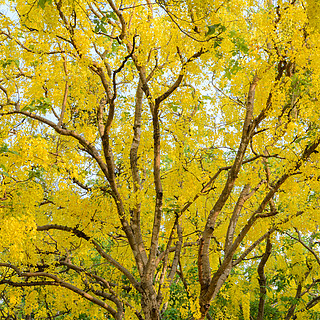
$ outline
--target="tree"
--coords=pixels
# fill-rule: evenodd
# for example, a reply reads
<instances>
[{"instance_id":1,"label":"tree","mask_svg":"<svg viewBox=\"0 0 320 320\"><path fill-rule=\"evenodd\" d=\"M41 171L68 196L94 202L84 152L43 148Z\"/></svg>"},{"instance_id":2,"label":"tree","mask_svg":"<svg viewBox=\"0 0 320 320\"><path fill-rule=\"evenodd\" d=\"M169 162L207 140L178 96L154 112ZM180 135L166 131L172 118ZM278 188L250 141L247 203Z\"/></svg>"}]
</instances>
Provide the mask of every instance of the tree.
<instances>
[{"instance_id":1,"label":"tree","mask_svg":"<svg viewBox=\"0 0 320 320\"><path fill-rule=\"evenodd\" d=\"M2 315L19 317L17 310L36 318L73 317L82 318L89 314L91 319L158 319L251 318L263 319L270 311L268 288L279 288L281 281L297 293L295 300L281 306L287 311L287 317L311 315L318 300L311 295L301 300L302 280L315 281L315 291L319 265L306 261L306 266L294 267L294 253L286 243L294 238L301 247L304 237L310 237L318 223L319 168L319 127L320 53L313 9L317 2L285 1L276 3L253 1L214 2L210 1L105 1L39 0L27 2L16 0L1 6L1 150L1 266ZM297 281L288 281L280 273L276 260L286 256ZM307 244L303 248L316 260L317 252ZM302 305L296 309L298 299Z\"/></svg>"}]
</instances>

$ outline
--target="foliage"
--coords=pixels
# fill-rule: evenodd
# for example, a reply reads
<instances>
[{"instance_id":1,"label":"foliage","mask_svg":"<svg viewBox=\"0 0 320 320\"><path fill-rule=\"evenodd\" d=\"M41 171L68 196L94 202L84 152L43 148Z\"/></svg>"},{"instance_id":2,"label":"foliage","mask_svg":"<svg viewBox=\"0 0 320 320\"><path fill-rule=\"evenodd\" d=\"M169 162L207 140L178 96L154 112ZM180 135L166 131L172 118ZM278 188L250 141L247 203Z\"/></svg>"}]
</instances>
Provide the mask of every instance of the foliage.
<instances>
[{"instance_id":1,"label":"foliage","mask_svg":"<svg viewBox=\"0 0 320 320\"><path fill-rule=\"evenodd\" d=\"M319 176L319 131L320 61L318 17L319 1L212 1L207 0L135 1L12 0L1 2L0 29L0 285L0 317L11 319L171 319L317 319L319 315Z\"/></svg>"}]
</instances>

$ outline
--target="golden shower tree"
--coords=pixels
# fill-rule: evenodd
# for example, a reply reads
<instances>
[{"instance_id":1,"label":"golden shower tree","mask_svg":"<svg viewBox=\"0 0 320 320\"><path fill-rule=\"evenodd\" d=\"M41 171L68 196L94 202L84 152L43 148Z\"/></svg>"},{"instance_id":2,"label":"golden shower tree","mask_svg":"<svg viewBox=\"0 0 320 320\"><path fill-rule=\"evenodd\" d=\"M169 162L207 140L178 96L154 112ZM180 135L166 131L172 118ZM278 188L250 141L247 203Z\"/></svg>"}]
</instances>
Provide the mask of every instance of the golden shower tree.
<instances>
[{"instance_id":1,"label":"golden shower tree","mask_svg":"<svg viewBox=\"0 0 320 320\"><path fill-rule=\"evenodd\" d=\"M2 2L0 19L0 113L1 117L0 182L0 284L1 294L0 311L3 317L18 319L22 316L39 319L67 318L114 319L227 319L263 319L271 290L289 298L279 306L279 318L311 315L317 312L319 260L315 244L317 239L319 180L319 120L320 56L316 15L317 2L285 1L272 2L250 1L150 1L15 0ZM297 255L304 261L297 268Z\"/></svg>"}]
</instances>

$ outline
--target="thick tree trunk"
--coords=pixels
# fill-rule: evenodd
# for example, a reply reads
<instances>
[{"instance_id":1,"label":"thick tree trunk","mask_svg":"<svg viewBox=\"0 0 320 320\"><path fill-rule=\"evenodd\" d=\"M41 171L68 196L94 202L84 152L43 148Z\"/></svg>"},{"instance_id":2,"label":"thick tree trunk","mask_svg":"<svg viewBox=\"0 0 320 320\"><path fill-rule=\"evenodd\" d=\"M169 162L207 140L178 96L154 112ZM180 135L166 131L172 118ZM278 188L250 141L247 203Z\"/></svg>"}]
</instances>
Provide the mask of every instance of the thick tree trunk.
<instances>
[{"instance_id":1,"label":"thick tree trunk","mask_svg":"<svg viewBox=\"0 0 320 320\"><path fill-rule=\"evenodd\" d=\"M160 309L159 307L160 305L158 301L156 292L152 285L147 285L149 286L144 287L144 292L142 295L141 300L141 304L142 308L145 318L145 320L160 320Z\"/></svg>"},{"instance_id":2,"label":"thick tree trunk","mask_svg":"<svg viewBox=\"0 0 320 320\"><path fill-rule=\"evenodd\" d=\"M156 302L154 299L143 297L142 300L142 306L143 312L145 316L145 320L160 320L160 313L159 308Z\"/></svg>"}]
</instances>

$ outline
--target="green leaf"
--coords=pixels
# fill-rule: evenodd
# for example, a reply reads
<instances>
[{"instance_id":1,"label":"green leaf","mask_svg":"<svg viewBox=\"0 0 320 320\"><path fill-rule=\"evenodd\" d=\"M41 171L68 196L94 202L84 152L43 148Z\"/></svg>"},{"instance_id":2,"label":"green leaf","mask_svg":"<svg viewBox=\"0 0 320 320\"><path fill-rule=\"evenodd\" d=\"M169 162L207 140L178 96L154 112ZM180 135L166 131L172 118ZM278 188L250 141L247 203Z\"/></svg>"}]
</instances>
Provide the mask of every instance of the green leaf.
<instances>
[{"instance_id":1,"label":"green leaf","mask_svg":"<svg viewBox=\"0 0 320 320\"><path fill-rule=\"evenodd\" d=\"M97 33L101 31L105 33L107 33L107 31L103 23L98 20L97 24L96 22L95 31L94 29L95 33Z\"/></svg>"},{"instance_id":2,"label":"green leaf","mask_svg":"<svg viewBox=\"0 0 320 320\"><path fill-rule=\"evenodd\" d=\"M170 103L169 106L169 108L173 110L175 112L177 112L179 106L173 103Z\"/></svg>"},{"instance_id":3,"label":"green leaf","mask_svg":"<svg viewBox=\"0 0 320 320\"><path fill-rule=\"evenodd\" d=\"M13 61L17 67L18 69L20 65L20 63L18 59L14 59Z\"/></svg>"},{"instance_id":4,"label":"green leaf","mask_svg":"<svg viewBox=\"0 0 320 320\"><path fill-rule=\"evenodd\" d=\"M0 174L4 175L8 177L10 177L10 176L7 172L7 168L2 164L0 164L0 168L2 169L0 172Z\"/></svg>"},{"instance_id":5,"label":"green leaf","mask_svg":"<svg viewBox=\"0 0 320 320\"><path fill-rule=\"evenodd\" d=\"M215 24L213 25L207 26L208 28L208 32L207 30L206 36L208 36L218 33L216 34L220 34L223 33L226 29L225 25L224 27L220 22L219 24Z\"/></svg>"},{"instance_id":6,"label":"green leaf","mask_svg":"<svg viewBox=\"0 0 320 320\"><path fill-rule=\"evenodd\" d=\"M0 65L1 63L2 68L6 68L7 66L12 64L13 62L17 67L18 69L20 64L20 63L18 59L9 59L5 60L0 60Z\"/></svg>"},{"instance_id":7,"label":"green leaf","mask_svg":"<svg viewBox=\"0 0 320 320\"><path fill-rule=\"evenodd\" d=\"M247 54L249 50L249 49L245 43L244 40L240 42L239 42L238 46L239 50L245 54Z\"/></svg>"},{"instance_id":8,"label":"green leaf","mask_svg":"<svg viewBox=\"0 0 320 320\"><path fill-rule=\"evenodd\" d=\"M299 143L303 140L307 139L309 137L305 136L304 137L300 137L295 140L295 143Z\"/></svg>"},{"instance_id":9,"label":"green leaf","mask_svg":"<svg viewBox=\"0 0 320 320\"><path fill-rule=\"evenodd\" d=\"M123 115L122 119L126 120L130 119L130 112L126 111L124 111L124 117Z\"/></svg>"},{"instance_id":10,"label":"green leaf","mask_svg":"<svg viewBox=\"0 0 320 320\"><path fill-rule=\"evenodd\" d=\"M241 52L245 54L249 53L249 49L244 38L235 31L230 31L229 33L229 37L230 37L235 46L235 48L232 52L233 55L236 55Z\"/></svg>"},{"instance_id":11,"label":"green leaf","mask_svg":"<svg viewBox=\"0 0 320 320\"><path fill-rule=\"evenodd\" d=\"M221 46L221 43L223 38L221 38L214 41L214 48L216 48Z\"/></svg>"},{"instance_id":12,"label":"green leaf","mask_svg":"<svg viewBox=\"0 0 320 320\"><path fill-rule=\"evenodd\" d=\"M208 30L206 34L206 36L207 36L211 35L215 33L217 28L220 24L216 24L214 25L208 26Z\"/></svg>"},{"instance_id":13,"label":"green leaf","mask_svg":"<svg viewBox=\"0 0 320 320\"><path fill-rule=\"evenodd\" d=\"M230 80L232 76L233 75L235 74L240 70L243 68L239 65L239 61L234 59L230 59L228 67L225 70L225 76Z\"/></svg>"},{"instance_id":14,"label":"green leaf","mask_svg":"<svg viewBox=\"0 0 320 320\"><path fill-rule=\"evenodd\" d=\"M11 153L17 155L19 155L19 153L15 151L9 150L8 145L4 143L0 148L0 154L3 153Z\"/></svg>"},{"instance_id":15,"label":"green leaf","mask_svg":"<svg viewBox=\"0 0 320 320\"><path fill-rule=\"evenodd\" d=\"M39 0L38 3L39 6L43 9L44 9L46 1L47 0Z\"/></svg>"},{"instance_id":16,"label":"green leaf","mask_svg":"<svg viewBox=\"0 0 320 320\"><path fill-rule=\"evenodd\" d=\"M22 111L27 111L31 112L35 111L39 111L43 114L46 114L47 110L50 109L51 103L50 99L45 97L41 97L43 98L31 100L31 103L23 108L22 107Z\"/></svg>"},{"instance_id":17,"label":"green leaf","mask_svg":"<svg viewBox=\"0 0 320 320\"><path fill-rule=\"evenodd\" d=\"M6 176L9 177L11 176L5 171L0 171L1 174Z\"/></svg>"},{"instance_id":18,"label":"green leaf","mask_svg":"<svg viewBox=\"0 0 320 320\"><path fill-rule=\"evenodd\" d=\"M9 151L8 146L8 145L4 143L0 148L0 153L7 153ZM1 164L0 166L2 166Z\"/></svg>"},{"instance_id":19,"label":"green leaf","mask_svg":"<svg viewBox=\"0 0 320 320\"><path fill-rule=\"evenodd\" d=\"M46 98L41 98L43 102L44 103L48 105L52 104L51 103L51 100L49 98L45 97Z\"/></svg>"},{"instance_id":20,"label":"green leaf","mask_svg":"<svg viewBox=\"0 0 320 320\"><path fill-rule=\"evenodd\" d=\"M230 81L231 78L231 74L229 70L227 70L229 69L225 70L225 75Z\"/></svg>"},{"instance_id":21,"label":"green leaf","mask_svg":"<svg viewBox=\"0 0 320 320\"><path fill-rule=\"evenodd\" d=\"M52 4L52 0L38 0L38 6L42 8L40 9L44 9L47 2L50 6Z\"/></svg>"},{"instance_id":22,"label":"green leaf","mask_svg":"<svg viewBox=\"0 0 320 320\"><path fill-rule=\"evenodd\" d=\"M37 178L40 182L44 182L44 180L42 176L43 170L44 172L43 168L33 167L28 173L29 180L30 179Z\"/></svg>"},{"instance_id":23,"label":"green leaf","mask_svg":"<svg viewBox=\"0 0 320 320\"><path fill-rule=\"evenodd\" d=\"M101 25L100 23L100 30L105 33L107 33L107 31L102 23Z\"/></svg>"},{"instance_id":24,"label":"green leaf","mask_svg":"<svg viewBox=\"0 0 320 320\"><path fill-rule=\"evenodd\" d=\"M104 12L107 18L111 18L115 20L117 20L117 15L112 11L106 11Z\"/></svg>"}]
</instances>

